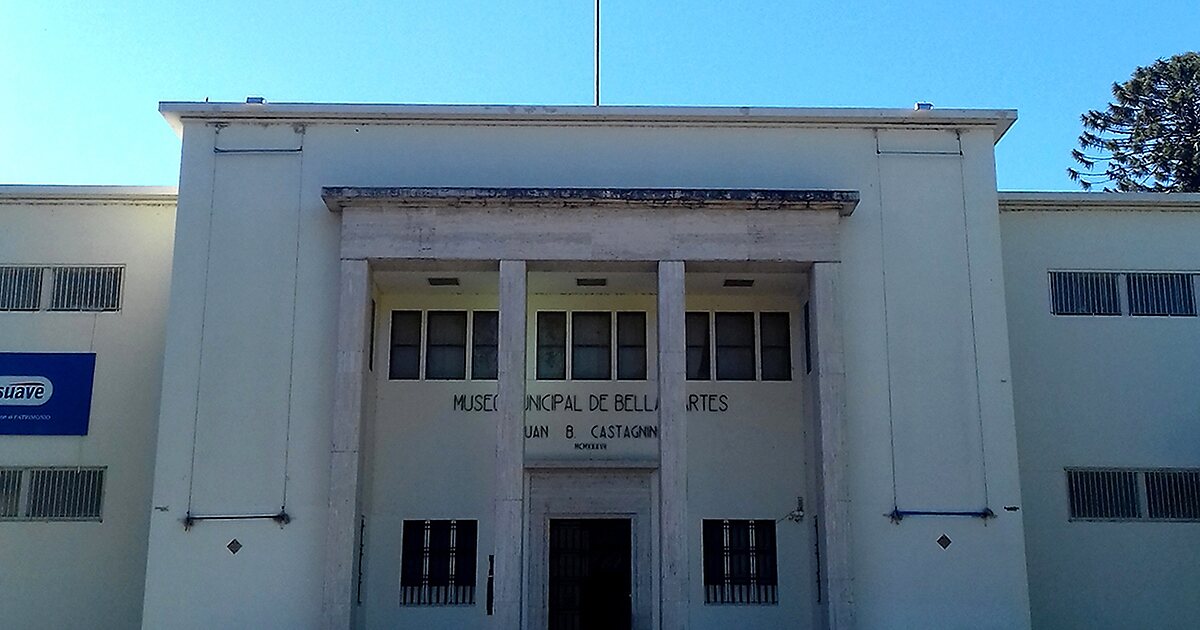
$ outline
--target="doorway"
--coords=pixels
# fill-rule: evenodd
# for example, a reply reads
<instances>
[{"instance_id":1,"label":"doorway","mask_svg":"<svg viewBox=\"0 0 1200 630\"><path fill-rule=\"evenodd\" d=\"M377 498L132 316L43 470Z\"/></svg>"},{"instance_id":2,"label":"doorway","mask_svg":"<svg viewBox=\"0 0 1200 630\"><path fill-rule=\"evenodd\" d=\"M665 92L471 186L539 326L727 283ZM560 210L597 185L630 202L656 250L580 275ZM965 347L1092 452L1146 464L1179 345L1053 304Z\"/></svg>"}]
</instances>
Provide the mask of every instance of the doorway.
<instances>
[{"instance_id":1,"label":"doorway","mask_svg":"<svg viewBox=\"0 0 1200 630\"><path fill-rule=\"evenodd\" d=\"M594 518L590 519L551 519L549 530L548 602L549 630L630 630L632 621L632 520L627 518Z\"/></svg>"}]
</instances>

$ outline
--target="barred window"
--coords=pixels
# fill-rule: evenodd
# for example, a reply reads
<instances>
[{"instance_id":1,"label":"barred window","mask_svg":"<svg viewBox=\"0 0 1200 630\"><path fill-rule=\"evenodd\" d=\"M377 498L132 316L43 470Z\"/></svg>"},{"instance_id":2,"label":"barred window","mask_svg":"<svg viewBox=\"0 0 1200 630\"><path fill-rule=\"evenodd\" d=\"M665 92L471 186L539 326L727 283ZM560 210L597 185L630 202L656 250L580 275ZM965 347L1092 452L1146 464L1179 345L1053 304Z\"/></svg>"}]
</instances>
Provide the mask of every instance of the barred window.
<instances>
[{"instance_id":1,"label":"barred window","mask_svg":"<svg viewBox=\"0 0 1200 630\"><path fill-rule=\"evenodd\" d=\"M498 326L499 314L495 311L477 311L473 313L472 350L472 379L481 380L496 380L498 373Z\"/></svg>"},{"instance_id":2,"label":"barred window","mask_svg":"<svg viewBox=\"0 0 1200 630\"><path fill-rule=\"evenodd\" d=\"M607 380L611 378L612 325L611 312L574 312L572 316L572 354L571 375L573 380Z\"/></svg>"},{"instance_id":3,"label":"barred window","mask_svg":"<svg viewBox=\"0 0 1200 630\"><path fill-rule=\"evenodd\" d=\"M0 520L99 521L102 515L105 474L105 467L27 467L0 469Z\"/></svg>"},{"instance_id":4,"label":"barred window","mask_svg":"<svg viewBox=\"0 0 1200 630\"><path fill-rule=\"evenodd\" d=\"M425 378L432 380L465 380L466 372L467 324L467 313L463 311L430 311L427 316L427 328L425 360Z\"/></svg>"},{"instance_id":5,"label":"barred window","mask_svg":"<svg viewBox=\"0 0 1200 630\"><path fill-rule=\"evenodd\" d=\"M1136 472L1126 470L1067 470L1068 492L1071 518L1082 519L1134 519L1140 517Z\"/></svg>"},{"instance_id":6,"label":"barred window","mask_svg":"<svg viewBox=\"0 0 1200 630\"><path fill-rule=\"evenodd\" d=\"M685 318L686 356L686 379L691 380L699 380L704 381L711 380L711 359L709 325L709 314L705 312L687 312Z\"/></svg>"},{"instance_id":7,"label":"barred window","mask_svg":"<svg viewBox=\"0 0 1200 630\"><path fill-rule=\"evenodd\" d=\"M1192 274L1183 273L1127 273L1126 277L1130 314L1137 316L1193 316L1197 315Z\"/></svg>"},{"instance_id":8,"label":"barred window","mask_svg":"<svg viewBox=\"0 0 1200 630\"><path fill-rule=\"evenodd\" d=\"M477 533L477 520L403 520L400 604L408 606L423 605L474 605L475 599Z\"/></svg>"},{"instance_id":9,"label":"barred window","mask_svg":"<svg viewBox=\"0 0 1200 630\"><path fill-rule=\"evenodd\" d=\"M40 307L43 272L43 267L13 266L0 267L0 311L37 311Z\"/></svg>"},{"instance_id":10,"label":"barred window","mask_svg":"<svg viewBox=\"0 0 1200 630\"><path fill-rule=\"evenodd\" d=\"M537 351L536 378L540 380L564 380L566 376L566 312L538 312L537 317Z\"/></svg>"},{"instance_id":11,"label":"barred window","mask_svg":"<svg viewBox=\"0 0 1200 630\"><path fill-rule=\"evenodd\" d=\"M715 313L715 336L717 380L755 380L756 351L755 346L754 314L748 313Z\"/></svg>"},{"instance_id":12,"label":"barred window","mask_svg":"<svg viewBox=\"0 0 1200 630\"><path fill-rule=\"evenodd\" d=\"M774 520L734 520L704 519L702 525L703 549L703 566L706 604L778 604L777 554Z\"/></svg>"},{"instance_id":13,"label":"barred window","mask_svg":"<svg viewBox=\"0 0 1200 630\"><path fill-rule=\"evenodd\" d=\"M1200 470L1177 470L1175 471L1148 471L1144 473L1145 478L1148 515L1150 519L1180 520L1200 520Z\"/></svg>"},{"instance_id":14,"label":"barred window","mask_svg":"<svg viewBox=\"0 0 1200 630\"><path fill-rule=\"evenodd\" d=\"M1105 272L1049 271L1052 314L1060 315L1117 316L1121 315L1118 285L1119 273Z\"/></svg>"},{"instance_id":15,"label":"barred window","mask_svg":"<svg viewBox=\"0 0 1200 630\"><path fill-rule=\"evenodd\" d=\"M790 321L788 312L775 312L773 313L761 313L760 320L761 378L765 381L785 381L791 379Z\"/></svg>"},{"instance_id":16,"label":"barred window","mask_svg":"<svg viewBox=\"0 0 1200 630\"><path fill-rule=\"evenodd\" d=\"M119 266L61 266L52 268L54 283L49 311L115 311L120 309L123 274L123 268Z\"/></svg>"},{"instance_id":17,"label":"barred window","mask_svg":"<svg viewBox=\"0 0 1200 630\"><path fill-rule=\"evenodd\" d=\"M391 348L389 358L389 378L395 380L414 380L419 378L420 366L421 332L422 328L420 311L392 311L390 343Z\"/></svg>"}]
</instances>

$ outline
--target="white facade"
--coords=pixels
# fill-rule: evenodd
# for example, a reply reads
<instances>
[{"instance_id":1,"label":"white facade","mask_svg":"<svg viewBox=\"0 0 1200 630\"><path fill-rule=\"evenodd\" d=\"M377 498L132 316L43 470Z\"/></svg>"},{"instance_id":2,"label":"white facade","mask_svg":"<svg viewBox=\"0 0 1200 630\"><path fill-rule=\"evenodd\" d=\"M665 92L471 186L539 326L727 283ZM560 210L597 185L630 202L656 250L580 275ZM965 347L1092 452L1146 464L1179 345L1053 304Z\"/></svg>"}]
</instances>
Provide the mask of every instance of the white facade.
<instances>
[{"instance_id":1,"label":"white facade","mask_svg":"<svg viewBox=\"0 0 1200 630\"><path fill-rule=\"evenodd\" d=\"M1139 198L1140 213L1094 195L996 195L993 146L1016 117L1010 111L781 110L678 108L527 108L166 103L161 109L184 139L172 265L160 260L154 276L134 276L138 256L170 256L171 204L158 223L104 242L129 270L125 307L119 314L0 313L0 322L29 326L0 351L62 348L54 317L131 319L135 288L158 296L144 328L106 332L108 342L150 358L126 386L160 409L129 429L106 426L101 384L126 371L98 355L91 432L83 438L0 436L0 465L109 465L108 499L117 496L114 457L143 462L142 485L122 508L106 499L103 523L0 522L0 534L18 542L129 519L120 541L88 537L89 554L131 544L125 571L105 571L134 600L103 626L186 627L545 627L556 605L554 529L585 518L627 522L631 628L926 627L1185 627L1200 576L1178 562L1200 537L1196 522L1095 522L1068 518L1065 470L1073 467L1200 468L1188 381L1200 368L1185 341L1196 332L1197 317L1089 319L1049 315L1047 272L1061 270L1196 271L1194 199ZM477 526L472 604L432 606L403 601L404 524L440 518ZM731 605L707 601L705 519L774 522L777 602ZM566 357L561 381L540 373L542 313L584 314L608 312L613 371L624 350L645 351L644 376L575 379ZM59 190L5 191L20 235L46 229L84 239L79 222L60 224L39 197L86 194ZM753 313L752 375L726 381L718 320L723 313ZM430 322L463 316L462 378L434 374ZM477 312L497 313L495 377L472 375ZM712 379L692 381L685 319L707 317ZM786 318L786 378L770 380L764 314ZM1 247L0 265L50 262L26 236ZM19 627L37 627L50 592L14 598ZM644 313L644 339L622 347L619 313ZM392 332L395 314L422 324L414 347ZM115 205L104 209L106 226L149 215ZM100 575L82 576L74 591L106 598ZM1129 359L1143 365L1136 398L1124 389ZM413 379L389 370L410 350L418 358ZM1088 354L1100 342L1128 359L1104 364ZM114 452L93 445L151 439L158 445ZM1154 420L1133 432L1127 418L1138 409ZM60 627L90 625L65 616Z\"/></svg>"},{"instance_id":2,"label":"white facade","mask_svg":"<svg viewBox=\"0 0 1200 630\"><path fill-rule=\"evenodd\" d=\"M34 268L83 265L121 265L125 282L120 311L111 312L49 311L44 299L38 310L0 312L0 352L92 352L97 356L89 431L85 436L0 435L0 467L106 467L102 520L67 522L20 521L0 523L0 625L15 628L137 627L141 618L154 453L172 253L175 201L174 189L88 187L0 186L0 265L18 264Z\"/></svg>"}]
</instances>

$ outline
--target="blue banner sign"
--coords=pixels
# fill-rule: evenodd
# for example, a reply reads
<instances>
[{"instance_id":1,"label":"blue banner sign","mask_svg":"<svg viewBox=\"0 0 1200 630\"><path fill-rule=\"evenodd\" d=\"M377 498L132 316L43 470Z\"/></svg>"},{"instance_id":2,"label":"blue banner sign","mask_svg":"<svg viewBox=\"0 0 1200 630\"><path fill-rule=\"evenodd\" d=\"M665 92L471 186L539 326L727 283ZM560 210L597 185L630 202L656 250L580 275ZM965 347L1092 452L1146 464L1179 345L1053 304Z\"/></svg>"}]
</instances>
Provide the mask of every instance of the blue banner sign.
<instances>
[{"instance_id":1,"label":"blue banner sign","mask_svg":"<svg viewBox=\"0 0 1200 630\"><path fill-rule=\"evenodd\" d=\"M94 353L0 353L0 435L86 435L88 431L96 356Z\"/></svg>"}]
</instances>

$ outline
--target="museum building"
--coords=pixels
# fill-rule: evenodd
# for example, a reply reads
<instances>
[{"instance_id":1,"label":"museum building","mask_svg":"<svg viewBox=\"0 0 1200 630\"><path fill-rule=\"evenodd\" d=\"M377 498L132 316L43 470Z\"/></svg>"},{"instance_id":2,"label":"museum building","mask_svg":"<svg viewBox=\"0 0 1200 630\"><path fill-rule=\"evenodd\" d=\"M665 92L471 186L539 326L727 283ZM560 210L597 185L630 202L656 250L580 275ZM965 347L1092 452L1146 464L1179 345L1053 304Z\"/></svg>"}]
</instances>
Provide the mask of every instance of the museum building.
<instances>
[{"instance_id":1,"label":"museum building","mask_svg":"<svg viewBox=\"0 0 1200 630\"><path fill-rule=\"evenodd\" d=\"M1012 110L456 106L271 104L162 102L160 112L183 139L179 188L0 185L0 626L18 628L816 628L1189 628L1200 615L1200 318L1200 194L997 193L994 147L1017 118Z\"/></svg>"}]
</instances>

